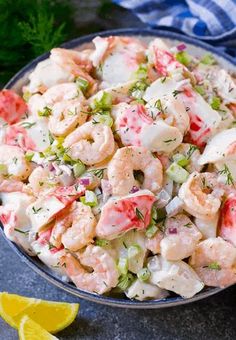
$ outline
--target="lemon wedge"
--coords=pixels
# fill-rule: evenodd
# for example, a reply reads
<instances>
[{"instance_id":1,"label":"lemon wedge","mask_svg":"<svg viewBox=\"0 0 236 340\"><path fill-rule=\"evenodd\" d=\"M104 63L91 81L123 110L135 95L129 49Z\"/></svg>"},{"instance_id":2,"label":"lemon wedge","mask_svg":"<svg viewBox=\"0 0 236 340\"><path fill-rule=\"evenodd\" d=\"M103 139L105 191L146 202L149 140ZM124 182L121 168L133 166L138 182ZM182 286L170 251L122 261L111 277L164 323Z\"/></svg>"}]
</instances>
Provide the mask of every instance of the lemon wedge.
<instances>
[{"instance_id":1,"label":"lemon wedge","mask_svg":"<svg viewBox=\"0 0 236 340\"><path fill-rule=\"evenodd\" d=\"M21 320L19 327L19 332L18 330L20 340L54 340L58 339L58 338L52 335L43 328L42 327L27 316L24 316Z\"/></svg>"},{"instance_id":2,"label":"lemon wedge","mask_svg":"<svg viewBox=\"0 0 236 340\"><path fill-rule=\"evenodd\" d=\"M51 333L56 333L70 325L76 317L80 304L49 301L38 299L29 298L13 294L9 294L4 292L0 294L0 316L8 323L15 328L19 328L20 323L22 318L26 315L46 330Z\"/></svg>"},{"instance_id":3,"label":"lemon wedge","mask_svg":"<svg viewBox=\"0 0 236 340\"><path fill-rule=\"evenodd\" d=\"M0 315L10 326L15 327L15 323L13 318L22 311L31 305L33 305L37 304L37 300L33 298L29 298L21 296L14 294L9 294L5 292L1 292L3 293L0 293Z\"/></svg>"}]
</instances>

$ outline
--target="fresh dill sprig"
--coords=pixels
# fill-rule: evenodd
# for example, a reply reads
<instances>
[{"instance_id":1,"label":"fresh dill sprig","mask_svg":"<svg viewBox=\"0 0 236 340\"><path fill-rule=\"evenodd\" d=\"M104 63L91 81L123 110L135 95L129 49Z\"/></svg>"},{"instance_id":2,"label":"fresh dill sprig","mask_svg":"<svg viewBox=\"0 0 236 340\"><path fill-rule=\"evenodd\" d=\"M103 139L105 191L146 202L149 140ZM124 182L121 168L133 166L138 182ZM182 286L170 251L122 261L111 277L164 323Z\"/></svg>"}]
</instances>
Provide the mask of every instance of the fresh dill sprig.
<instances>
[{"instance_id":1,"label":"fresh dill sprig","mask_svg":"<svg viewBox=\"0 0 236 340\"><path fill-rule=\"evenodd\" d=\"M226 177L226 184L228 185L232 185L234 184L234 180L230 171L227 165L225 164L224 163L224 167L220 172L219 170L219 174L227 176Z\"/></svg>"}]
</instances>

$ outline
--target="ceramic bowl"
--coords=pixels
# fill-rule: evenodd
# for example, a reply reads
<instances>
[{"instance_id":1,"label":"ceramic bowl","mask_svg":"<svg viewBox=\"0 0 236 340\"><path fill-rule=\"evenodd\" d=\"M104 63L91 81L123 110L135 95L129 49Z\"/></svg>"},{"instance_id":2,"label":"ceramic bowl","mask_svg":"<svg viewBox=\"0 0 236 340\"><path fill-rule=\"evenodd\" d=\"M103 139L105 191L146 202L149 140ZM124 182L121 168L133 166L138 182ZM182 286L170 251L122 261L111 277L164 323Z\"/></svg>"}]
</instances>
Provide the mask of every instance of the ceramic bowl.
<instances>
[{"instance_id":1,"label":"ceramic bowl","mask_svg":"<svg viewBox=\"0 0 236 340\"><path fill-rule=\"evenodd\" d=\"M104 304L116 307L133 308L139 309L150 308L156 308L171 307L196 301L208 297L221 291L223 289L217 288L206 288L192 298L184 299L182 297L172 294L165 299L143 301L129 300L125 298L118 298L110 296L99 295L80 290L71 283L65 282L58 277L36 257L31 257L18 246L6 238L1 225L0 231L2 235L13 250L15 251L22 261L26 263L29 267L54 285L78 297L98 303ZM63 47L73 49L81 49L90 45L93 38L98 35L103 36L118 35L133 36L148 41L156 37L162 37L167 43L175 45L183 41L187 46L188 49L193 55L200 56L208 52L212 53L214 56L224 68L234 71L236 63L234 59L212 47L207 44L185 36L167 31L146 29L123 29L121 30L115 30L92 34L87 36L75 39L63 44ZM43 55L38 57L23 68L7 83L6 88L13 89L20 93L21 87L27 83L27 78L29 74L35 67L37 63L47 58L49 53Z\"/></svg>"}]
</instances>

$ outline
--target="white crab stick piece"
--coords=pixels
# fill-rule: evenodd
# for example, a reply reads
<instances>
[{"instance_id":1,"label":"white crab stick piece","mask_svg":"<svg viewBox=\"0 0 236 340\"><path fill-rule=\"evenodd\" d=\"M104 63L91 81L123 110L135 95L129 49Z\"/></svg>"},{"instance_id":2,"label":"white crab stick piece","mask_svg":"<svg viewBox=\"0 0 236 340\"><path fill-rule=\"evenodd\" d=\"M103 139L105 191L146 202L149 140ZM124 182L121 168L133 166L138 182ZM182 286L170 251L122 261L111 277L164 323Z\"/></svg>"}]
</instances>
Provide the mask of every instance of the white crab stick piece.
<instances>
[{"instance_id":1,"label":"white crab stick piece","mask_svg":"<svg viewBox=\"0 0 236 340\"><path fill-rule=\"evenodd\" d=\"M221 118L217 111L213 110L210 105L206 102L202 96L192 89L189 80L179 80L179 77L171 77L173 78L168 78L163 82L161 78L158 79L150 85L147 89L145 93L143 98L150 103L154 104L157 99L163 100L172 93L173 97L180 99L184 104L189 116L190 120L190 126L189 133L191 142L200 146L204 145L208 138L215 132L221 121Z\"/></svg>"},{"instance_id":2,"label":"white crab stick piece","mask_svg":"<svg viewBox=\"0 0 236 340\"><path fill-rule=\"evenodd\" d=\"M51 61L50 59L46 59L46 60L39 62L34 70L29 76L30 83L27 87L27 89L30 93L34 93L39 91L40 87L45 87L46 89L51 87L56 84L63 83L70 81L72 81L74 77L68 72L67 71Z\"/></svg>"},{"instance_id":3,"label":"white crab stick piece","mask_svg":"<svg viewBox=\"0 0 236 340\"><path fill-rule=\"evenodd\" d=\"M178 128L170 126L164 122L160 120L155 122L151 125L146 125L140 134L140 138L142 142L142 145L153 152L163 152L167 153L171 152L177 148L181 144L183 137L181 133Z\"/></svg>"},{"instance_id":4,"label":"white crab stick piece","mask_svg":"<svg viewBox=\"0 0 236 340\"><path fill-rule=\"evenodd\" d=\"M44 197L40 197L32 204L27 208L26 213L30 219L32 225L33 231L38 231L42 229L46 225L51 222L56 215L69 204L71 203L85 192L85 188L82 186L78 186L78 188L74 186L68 187L61 187L48 195L48 196Z\"/></svg>"},{"instance_id":5,"label":"white crab stick piece","mask_svg":"<svg viewBox=\"0 0 236 340\"><path fill-rule=\"evenodd\" d=\"M232 129L225 130L217 134L209 140L204 150L204 151L198 161L199 164L202 165L209 163L213 163L226 160L231 160L236 159L236 128L230 128Z\"/></svg>"},{"instance_id":6,"label":"white crab stick piece","mask_svg":"<svg viewBox=\"0 0 236 340\"><path fill-rule=\"evenodd\" d=\"M142 105L131 105L125 103L124 102L113 107L112 114L115 118L115 125L116 133L120 136L121 140L124 145L143 146L153 152L171 152L181 144L183 137L178 128L168 125L162 120L158 120L154 121L148 113L146 108Z\"/></svg>"},{"instance_id":7,"label":"white crab stick piece","mask_svg":"<svg viewBox=\"0 0 236 340\"><path fill-rule=\"evenodd\" d=\"M141 301L148 299L163 299L167 297L168 296L168 292L167 291L162 289L155 285L148 283L143 282L137 279L137 280L133 282L131 286L129 287L125 293L127 297L131 299L135 299Z\"/></svg>"},{"instance_id":8,"label":"white crab stick piece","mask_svg":"<svg viewBox=\"0 0 236 340\"><path fill-rule=\"evenodd\" d=\"M154 256L149 260L148 264L148 268L151 273L150 282L157 285L161 288L169 290L174 292L180 295L185 298L191 298L196 294L203 289L204 285L201 281L198 276L192 268L186 263L182 261L178 261L172 262L166 260L160 256Z\"/></svg>"},{"instance_id":9,"label":"white crab stick piece","mask_svg":"<svg viewBox=\"0 0 236 340\"><path fill-rule=\"evenodd\" d=\"M21 192L14 192L10 193L1 193L0 197L2 201L2 205L0 208L0 218L4 225L4 231L7 237L8 238L22 247L29 253L32 254L32 249L28 238L28 234L31 228L30 220L26 213L27 208L35 199L34 197Z\"/></svg>"},{"instance_id":10,"label":"white crab stick piece","mask_svg":"<svg viewBox=\"0 0 236 340\"><path fill-rule=\"evenodd\" d=\"M222 69L217 72L214 73L215 76L212 78L213 86L221 97L223 98L225 103L228 104L232 103L236 104L236 85L234 81L230 75L226 70Z\"/></svg>"}]
</instances>

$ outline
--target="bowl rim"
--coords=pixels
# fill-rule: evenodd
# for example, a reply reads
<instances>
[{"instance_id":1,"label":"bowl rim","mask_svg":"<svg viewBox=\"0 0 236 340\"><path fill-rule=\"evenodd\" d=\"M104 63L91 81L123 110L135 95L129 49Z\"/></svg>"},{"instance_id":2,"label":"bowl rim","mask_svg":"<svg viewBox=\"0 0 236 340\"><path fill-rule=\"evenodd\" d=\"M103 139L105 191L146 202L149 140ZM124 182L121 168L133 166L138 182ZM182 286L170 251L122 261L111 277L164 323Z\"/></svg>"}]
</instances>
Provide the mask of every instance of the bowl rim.
<instances>
[{"instance_id":1,"label":"bowl rim","mask_svg":"<svg viewBox=\"0 0 236 340\"><path fill-rule=\"evenodd\" d=\"M185 299L179 296L156 300L139 301L109 297L104 295L99 295L81 290L71 284L63 281L51 273L43 263L35 261L33 257L30 256L25 252L16 244L7 238L4 232L2 223L0 223L0 233L10 247L20 258L24 262L33 270L52 284L75 296L89 301L111 306L136 309L153 309L177 306L200 300L218 293L224 289L220 288L208 288L204 291L199 293L191 298ZM206 43L184 35L166 30L143 28L130 28L126 29L117 29L94 33L71 40L62 44L61 47L68 48L74 48L85 43L89 43L98 35L103 37L113 35L128 35L144 37L148 36L165 38L173 40L178 40L199 47L220 57L232 65L232 67L236 66L236 60L218 49ZM49 52L47 52L34 59L21 69L9 80L5 86L6 89L10 89L29 71L37 65L37 63L45 59L49 56Z\"/></svg>"}]
</instances>

